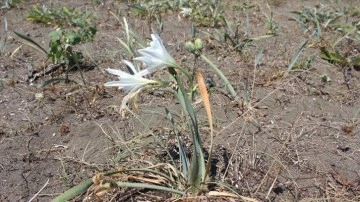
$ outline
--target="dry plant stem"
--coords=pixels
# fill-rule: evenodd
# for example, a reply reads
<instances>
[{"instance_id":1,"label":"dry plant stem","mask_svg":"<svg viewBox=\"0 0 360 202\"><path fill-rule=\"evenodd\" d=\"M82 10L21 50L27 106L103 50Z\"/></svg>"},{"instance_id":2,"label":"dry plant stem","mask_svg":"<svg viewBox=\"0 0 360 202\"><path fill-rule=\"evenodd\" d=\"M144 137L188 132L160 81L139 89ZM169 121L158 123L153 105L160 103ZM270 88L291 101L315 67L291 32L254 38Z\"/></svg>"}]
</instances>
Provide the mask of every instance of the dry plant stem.
<instances>
[{"instance_id":1,"label":"dry plant stem","mask_svg":"<svg viewBox=\"0 0 360 202\"><path fill-rule=\"evenodd\" d=\"M28 202L30 202L34 200L41 192L48 184L49 182L49 178L47 181L40 189Z\"/></svg>"},{"instance_id":2,"label":"dry plant stem","mask_svg":"<svg viewBox=\"0 0 360 202\"><path fill-rule=\"evenodd\" d=\"M270 172L271 172L271 170L274 166L275 162L276 162L278 161L274 160L270 166L268 170L265 175L261 181L259 185L253 194L256 195L259 190L266 181ZM280 149L276 156L276 159L282 151L282 149ZM275 157L273 158L275 159Z\"/></svg>"},{"instance_id":3,"label":"dry plant stem","mask_svg":"<svg viewBox=\"0 0 360 202\"><path fill-rule=\"evenodd\" d=\"M277 180L278 176L278 174L277 174L273 181L273 182L270 187L265 198L269 200L270 200L269 196L271 192L272 191L275 184Z\"/></svg>"},{"instance_id":4,"label":"dry plant stem","mask_svg":"<svg viewBox=\"0 0 360 202\"><path fill-rule=\"evenodd\" d=\"M214 135L216 136L228 129L229 127L236 123L242 118L246 115L251 111L251 109L247 109L243 114L235 119L230 123ZM265 100L271 96L273 94L280 89L281 89L282 86L286 85L291 81L295 79L295 77L292 78L285 82L279 87L275 89L271 92L258 102L253 105L253 109L254 108L260 104Z\"/></svg>"},{"instance_id":5,"label":"dry plant stem","mask_svg":"<svg viewBox=\"0 0 360 202\"><path fill-rule=\"evenodd\" d=\"M229 159L229 164L227 166L223 175L222 181L224 181L226 176L227 176L227 173L233 157L236 150L238 146L240 138L241 138L244 131L244 130L246 123L245 121L241 129L239 136L233 149L233 151L230 158Z\"/></svg>"}]
</instances>

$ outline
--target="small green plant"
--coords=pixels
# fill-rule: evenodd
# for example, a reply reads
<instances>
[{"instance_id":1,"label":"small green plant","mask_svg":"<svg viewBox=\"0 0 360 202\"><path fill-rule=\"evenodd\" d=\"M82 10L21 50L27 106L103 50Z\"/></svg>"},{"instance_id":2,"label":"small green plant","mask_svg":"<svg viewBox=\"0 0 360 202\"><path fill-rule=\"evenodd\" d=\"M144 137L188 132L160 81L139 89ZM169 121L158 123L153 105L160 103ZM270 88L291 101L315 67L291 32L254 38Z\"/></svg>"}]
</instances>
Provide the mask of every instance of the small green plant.
<instances>
[{"instance_id":1,"label":"small green plant","mask_svg":"<svg viewBox=\"0 0 360 202\"><path fill-rule=\"evenodd\" d=\"M279 28L278 23L275 22L273 18L273 12L272 12L269 4L267 4L268 10L269 8L270 16L268 16L268 15L264 13L265 16L267 20L266 25L266 30L267 30L266 34L271 35L276 35L277 32Z\"/></svg>"},{"instance_id":2,"label":"small green plant","mask_svg":"<svg viewBox=\"0 0 360 202\"><path fill-rule=\"evenodd\" d=\"M68 80L68 75L67 73L75 67L80 68L83 57L83 53L74 49L78 45L84 44L92 41L97 31L96 26L92 25L93 16L84 12L74 10L64 6L60 9L51 6L47 7L43 6L42 8L36 7L32 8L27 19L34 22L56 25L59 27L49 34L50 41L47 50L26 35L18 32L14 32L25 44L30 46L44 54L54 67L51 71L52 71L60 66L66 67L66 75L65 79L61 78L56 78L44 82L38 87L43 87L53 81L64 80Z\"/></svg>"},{"instance_id":3,"label":"small green plant","mask_svg":"<svg viewBox=\"0 0 360 202\"><path fill-rule=\"evenodd\" d=\"M226 45L228 45L224 47L227 47L240 53L242 53L244 49L245 48L249 46L256 41L272 37L275 35L267 34L260 36L254 37L250 37L246 36L242 31L241 33L241 22L239 21L234 23L224 18L223 21L224 21L225 27L214 30L214 32L203 31L203 33L209 37L210 37L210 39L215 41L219 43L223 48L225 44ZM235 24L235 29L232 28L232 24Z\"/></svg>"},{"instance_id":4,"label":"small green plant","mask_svg":"<svg viewBox=\"0 0 360 202\"><path fill-rule=\"evenodd\" d=\"M95 27L88 27L88 28L76 30L77 31L67 31L61 28L58 28L50 33L49 36L50 40L48 50L46 50L36 42L30 38L23 34L14 31L15 34L22 39L25 44L30 46L44 54L48 60L52 61L54 67L49 71L52 71L60 66L66 67L66 78L59 78L51 79L42 83L37 87L42 88L49 84L61 80L68 80L68 72L75 67L79 69L81 68L81 61L83 58L82 52L74 50L74 47L77 45L86 43L92 41L97 31Z\"/></svg>"},{"instance_id":5,"label":"small green plant","mask_svg":"<svg viewBox=\"0 0 360 202\"><path fill-rule=\"evenodd\" d=\"M221 22L224 17L224 6L222 2L223 1L215 0L192 0L188 1L184 1L181 5L181 7L186 9L183 9L183 13L190 17L194 22L196 26L213 27L219 26Z\"/></svg>"},{"instance_id":6,"label":"small green plant","mask_svg":"<svg viewBox=\"0 0 360 202\"><path fill-rule=\"evenodd\" d=\"M149 32L151 32L151 23L155 22L159 26L159 30L162 31L164 27L163 17L169 12L167 11L174 11L176 10L178 5L174 3L175 4L171 4L171 2L162 0L163 1L148 1L143 3L139 3L128 5L131 9L131 13L135 16L144 18L147 19Z\"/></svg>"},{"instance_id":7,"label":"small green plant","mask_svg":"<svg viewBox=\"0 0 360 202\"><path fill-rule=\"evenodd\" d=\"M82 27L82 28L90 25L94 17L93 14L73 9L71 9L65 6L62 6L59 10L59 8L52 6L44 6L40 7L34 6L30 9L28 17L27 15L27 20L38 23L41 23L51 25L56 25L62 27Z\"/></svg>"},{"instance_id":8,"label":"small green plant","mask_svg":"<svg viewBox=\"0 0 360 202\"><path fill-rule=\"evenodd\" d=\"M288 20L296 21L301 28L305 29L306 33L308 31L312 32L314 29L316 32L316 36L320 38L322 30L327 30L329 29L334 30L337 26L337 24L341 18L345 16L344 12L340 10L337 10L333 8L322 5L321 5L316 6L311 8L309 7L305 7L300 11L292 11L291 13L295 14L297 16L290 19Z\"/></svg>"},{"instance_id":9,"label":"small green plant","mask_svg":"<svg viewBox=\"0 0 360 202\"><path fill-rule=\"evenodd\" d=\"M82 53L74 50L74 46L80 44L86 43L92 41L97 31L95 27L88 27L88 28L76 31L66 31L60 28L58 28L49 34L50 41L48 51L43 48L37 43L28 37L23 34L17 32L13 32L22 39L23 39L26 44L45 54L47 57L49 59L55 64L63 63L70 67L79 63L79 62L83 57Z\"/></svg>"},{"instance_id":10,"label":"small green plant","mask_svg":"<svg viewBox=\"0 0 360 202\"><path fill-rule=\"evenodd\" d=\"M335 65L341 68L342 72L343 72L344 78L345 83L350 90L349 77L349 73L352 68L357 71L360 71L360 56L354 56L346 55L342 54L335 50L336 51L330 51L325 48L326 47L322 47L320 48L321 54L321 58L329 62L330 63ZM328 77L323 77L322 81L327 82L331 80L326 78Z\"/></svg>"},{"instance_id":11,"label":"small green plant","mask_svg":"<svg viewBox=\"0 0 360 202\"><path fill-rule=\"evenodd\" d=\"M351 23L336 26L336 31L340 32L342 35L341 37L337 39L335 43L333 44L332 48L335 48L339 43L345 39L347 39L356 42L360 42L360 21L356 21Z\"/></svg>"},{"instance_id":12,"label":"small green plant","mask_svg":"<svg viewBox=\"0 0 360 202\"><path fill-rule=\"evenodd\" d=\"M49 34L50 42L49 47L48 58L56 64L58 63L65 62L66 66L72 66L78 64L83 57L82 53L73 49L74 46L92 41L97 31L95 27L88 27L88 28L76 31L72 31L68 32L60 28L58 28L54 31Z\"/></svg>"},{"instance_id":13,"label":"small green plant","mask_svg":"<svg viewBox=\"0 0 360 202\"><path fill-rule=\"evenodd\" d=\"M330 51L325 48L326 47L322 47L320 48L321 54L321 58L327 61L332 64L339 65L339 66L344 68L347 67L354 67L355 70L359 70L358 69L360 65L360 56L347 56L342 54L337 51Z\"/></svg>"},{"instance_id":14,"label":"small green plant","mask_svg":"<svg viewBox=\"0 0 360 202\"><path fill-rule=\"evenodd\" d=\"M270 17L265 14L266 18L267 18L266 27L267 31L266 34L271 35L275 35L277 32L278 28L279 28L277 23L273 20L273 12L270 12Z\"/></svg>"}]
</instances>

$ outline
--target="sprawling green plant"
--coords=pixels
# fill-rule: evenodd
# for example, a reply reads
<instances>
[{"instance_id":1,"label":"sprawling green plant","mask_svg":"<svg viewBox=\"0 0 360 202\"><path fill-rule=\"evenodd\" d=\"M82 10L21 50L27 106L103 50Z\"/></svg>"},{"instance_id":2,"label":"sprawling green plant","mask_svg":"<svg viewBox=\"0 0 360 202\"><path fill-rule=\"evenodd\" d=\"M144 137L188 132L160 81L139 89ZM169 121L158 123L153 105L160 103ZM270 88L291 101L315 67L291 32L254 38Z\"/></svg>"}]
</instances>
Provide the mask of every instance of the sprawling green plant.
<instances>
[{"instance_id":1,"label":"sprawling green plant","mask_svg":"<svg viewBox=\"0 0 360 202\"><path fill-rule=\"evenodd\" d=\"M151 31L151 23L154 22L159 26L159 30L163 31L164 25L163 18L165 14L169 11L173 11L177 10L179 5L177 1L173 1L162 0L158 1L149 1L133 4L128 5L131 9L131 13L136 16L139 17L145 18L147 20L148 24L149 31Z\"/></svg>"},{"instance_id":2,"label":"sprawling green plant","mask_svg":"<svg viewBox=\"0 0 360 202\"><path fill-rule=\"evenodd\" d=\"M210 104L205 82L200 72L195 76L175 61L168 52L163 44L162 39L155 33L151 35L152 40L149 47L138 50L139 57L134 58L132 62L127 60L122 61L126 66L128 71L124 71L117 69L105 69L111 74L118 76L119 80L112 81L105 83L105 87L117 87L128 94L123 98L120 110L133 113L129 106L136 107L136 98L142 91L150 91L160 88L168 88L174 93L186 114L188 126L193 146L191 157L187 155L172 115L168 109L165 110L170 123L173 125L179 149L180 163L178 164L173 160L169 163L164 163L158 166L154 166L147 168L116 171L112 173L101 174L91 180L86 181L78 186L73 188L56 198L54 201L68 200L76 195L85 192L91 184L102 188L117 187L139 187L165 191L183 196L188 194L195 195L208 190L208 186L210 174L213 138L213 124ZM195 87L186 85L186 81L191 81L193 77L196 77L198 88L205 107L209 122L210 128L210 146L208 160L205 159L204 150L204 146L201 139L197 118L192 105L191 92ZM110 176L116 174L135 171L136 172L152 173L159 176L163 181L165 178L168 183L158 184L156 180L147 180L146 183L132 182L98 183L100 178L104 175ZM187 43L187 46L194 46L193 54L197 54L203 47L202 40L198 39L193 43ZM169 76L170 80L158 80L153 74L157 72L167 72ZM147 68L140 70L135 66L139 61ZM160 173L154 168L159 166L167 171L164 173ZM208 60L205 56L203 59Z\"/></svg>"},{"instance_id":3,"label":"sprawling green plant","mask_svg":"<svg viewBox=\"0 0 360 202\"><path fill-rule=\"evenodd\" d=\"M353 67L355 70L359 71L360 69L360 56L347 56L338 52L339 51L330 51L325 48L326 47L322 47L320 48L321 54L321 58L329 62L330 63L337 65L343 68L349 68Z\"/></svg>"},{"instance_id":4,"label":"sprawling green plant","mask_svg":"<svg viewBox=\"0 0 360 202\"><path fill-rule=\"evenodd\" d=\"M40 7L36 6L34 6L30 9L28 17L27 15L27 20L38 23L41 23L55 25L62 27L84 27L89 26L89 25L94 17L93 14L86 12L69 8L67 6L63 6L59 9L58 7L52 6L44 6Z\"/></svg>"},{"instance_id":5,"label":"sprawling green plant","mask_svg":"<svg viewBox=\"0 0 360 202\"><path fill-rule=\"evenodd\" d=\"M225 44L229 48L238 52L242 53L244 49L254 42L260 40L272 37L274 36L274 33L267 33L263 35L254 37L250 37L245 35L241 30L241 25L242 25L240 21L234 22L232 22L224 18L223 19L225 25L226 26L215 30L212 32L207 31L203 31L204 34L208 36L213 40L223 45ZM234 24L235 28L232 27L232 24Z\"/></svg>"},{"instance_id":6,"label":"sprawling green plant","mask_svg":"<svg viewBox=\"0 0 360 202\"><path fill-rule=\"evenodd\" d=\"M81 61L83 58L82 52L75 50L75 46L91 42L94 38L97 31L96 26L92 25L93 16L84 12L72 10L65 6L60 9L56 9L55 7L42 7L41 9L37 7L33 7L27 19L31 21L55 25L59 26L53 31L49 35L50 40L48 48L44 48L36 42L24 34L14 31L14 32L25 44L30 46L44 54L52 63L54 65L63 65L67 68L66 72L75 67L80 68ZM59 79L59 78L46 81L39 86L41 87ZM67 80L67 73L65 78L60 80Z\"/></svg>"},{"instance_id":7,"label":"sprawling green plant","mask_svg":"<svg viewBox=\"0 0 360 202\"><path fill-rule=\"evenodd\" d=\"M67 31L61 28L58 28L50 33L49 36L50 40L48 50L47 50L30 38L23 34L15 31L14 33L22 39L24 43L34 48L42 53L46 55L47 59L52 61L54 65L55 64L64 64L69 70L75 66L79 68L80 62L84 55L79 51L74 50L74 46L92 41L97 31L95 27L86 27L88 28L81 29L74 31Z\"/></svg>"},{"instance_id":8,"label":"sprawling green plant","mask_svg":"<svg viewBox=\"0 0 360 202\"><path fill-rule=\"evenodd\" d=\"M318 6L318 7L309 8L311 7L305 7L300 11L292 11L291 13L295 14L297 16L290 19L291 20L295 21L304 29L311 32L316 29L316 37L320 37L323 29L327 29L335 24L339 19L342 15L342 13L338 12L335 11L326 7Z\"/></svg>"}]
</instances>

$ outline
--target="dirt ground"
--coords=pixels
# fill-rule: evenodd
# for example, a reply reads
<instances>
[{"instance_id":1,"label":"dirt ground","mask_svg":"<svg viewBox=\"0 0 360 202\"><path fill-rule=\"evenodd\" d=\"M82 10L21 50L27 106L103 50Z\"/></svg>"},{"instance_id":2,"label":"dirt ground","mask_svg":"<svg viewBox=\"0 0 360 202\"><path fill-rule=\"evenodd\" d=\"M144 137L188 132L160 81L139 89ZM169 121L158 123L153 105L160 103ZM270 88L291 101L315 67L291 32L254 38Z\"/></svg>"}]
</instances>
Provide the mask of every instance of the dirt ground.
<instances>
[{"instance_id":1,"label":"dirt ground","mask_svg":"<svg viewBox=\"0 0 360 202\"><path fill-rule=\"evenodd\" d=\"M295 17L290 11L299 11L305 6L324 5L337 8L359 7L358 1L306 1L285 0L269 2L279 28L277 36L257 41L245 48L242 53L224 47L201 32L220 29L223 24L213 27L198 26L198 36L206 42L204 53L215 63L234 85L241 98L237 102L224 95L226 91L220 79L202 61L197 64L206 77L213 79L215 84L211 91L211 99L216 121L215 133L216 153L218 157L216 181L222 181L225 165L229 165L224 181L230 184L238 194L260 201L360 201L360 71L351 70L348 77L344 79L344 71L338 66L321 59L319 45L338 39L335 31L322 31L323 39L310 41L299 59L314 56L311 66L307 70L292 72L285 76L289 62L300 46L310 35L288 18ZM87 10L95 14L98 32L93 42L77 47L85 54L83 73L85 85L75 83L57 82L42 89L36 88L40 82L50 79L50 75L43 76L32 82L28 81L33 69L41 69L50 64L43 55L20 42L12 31L25 33L45 47L49 43L48 34L56 27L27 21L28 10L34 5L50 5L50 2L30 0L11 8L4 8L0 10L1 31L6 16L9 31L8 42L5 52L0 58L0 201L28 201L41 189L33 201L49 201L61 193L100 172L139 166L138 162L148 160L159 162L160 144L149 137L150 133L156 134L161 141L173 128L166 118L165 107L172 111L178 121L185 122L181 108L173 96L161 92L145 93L139 97L137 116L122 117L118 110L125 93L113 88L106 88L102 85L113 78L103 70L109 68L124 68L120 61L124 55L117 38L126 38L120 22L126 16L130 28L145 40L150 35L146 18L133 17L127 3L120 1L106 1L97 5L89 1L66 1L69 7ZM194 58L184 49L184 42L190 38L191 19L179 18L177 12L168 12L165 17L163 31L159 32L172 56L184 65L192 66ZM265 1L254 1L258 9L249 10L249 36L264 36L266 17L270 13ZM112 201L163 201L172 199L155 192L142 192L140 197L133 200L129 190L115 196ZM208 144L206 120L202 104L195 104L204 139ZM345 42L339 45L340 51L359 56L360 44L358 40L350 44ZM245 14L232 11L229 7L243 2L226 1L226 16L232 20L237 16L245 23ZM246 79L250 85L250 104L245 106L243 99ZM261 63L254 70L254 58L259 48L264 48ZM69 77L82 84L80 71L71 71ZM332 81L324 82L319 75L327 75ZM152 26L158 31L158 26L153 21ZM54 5L65 4L53 0ZM75 201L81 201L83 196L79 196Z\"/></svg>"}]
</instances>

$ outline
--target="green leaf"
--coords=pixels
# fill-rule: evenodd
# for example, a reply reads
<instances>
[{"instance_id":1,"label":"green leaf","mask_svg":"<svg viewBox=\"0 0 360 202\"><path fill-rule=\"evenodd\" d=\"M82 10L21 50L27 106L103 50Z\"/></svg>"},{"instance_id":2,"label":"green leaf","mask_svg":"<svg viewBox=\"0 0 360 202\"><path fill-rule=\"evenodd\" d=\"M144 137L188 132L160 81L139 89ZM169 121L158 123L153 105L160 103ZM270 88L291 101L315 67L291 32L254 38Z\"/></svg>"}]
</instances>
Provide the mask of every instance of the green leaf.
<instances>
[{"instance_id":1,"label":"green leaf","mask_svg":"<svg viewBox=\"0 0 360 202\"><path fill-rule=\"evenodd\" d=\"M210 61L205 55L201 54L200 57L206 62L210 65L210 66L221 79L222 79L226 86L232 97L232 98L237 99L237 94L234 89L232 85L228 79L226 77L221 71L221 70L217 68L217 66Z\"/></svg>"},{"instance_id":2,"label":"green leaf","mask_svg":"<svg viewBox=\"0 0 360 202\"><path fill-rule=\"evenodd\" d=\"M292 69L298 58L301 54L303 50L306 46L307 42L308 44L309 39L306 40L306 41L302 43L300 47L296 53L292 58L290 64L288 66L288 70L286 71L290 72Z\"/></svg>"},{"instance_id":3,"label":"green leaf","mask_svg":"<svg viewBox=\"0 0 360 202\"><path fill-rule=\"evenodd\" d=\"M63 202L68 201L76 196L77 196L87 191L87 190L93 183L92 179L88 179L80 183L79 185L75 186L68 190L63 193L51 201L54 202Z\"/></svg>"},{"instance_id":4,"label":"green leaf","mask_svg":"<svg viewBox=\"0 0 360 202\"><path fill-rule=\"evenodd\" d=\"M333 64L337 64L343 67L349 66L349 63L347 59L339 54L334 52L330 52L323 47L320 48L321 52L321 58Z\"/></svg>"},{"instance_id":5,"label":"green leaf","mask_svg":"<svg viewBox=\"0 0 360 202\"><path fill-rule=\"evenodd\" d=\"M321 54L321 58L325 60L330 61L332 60L331 57L330 53L327 51L325 47L320 47Z\"/></svg>"},{"instance_id":6,"label":"green leaf","mask_svg":"<svg viewBox=\"0 0 360 202\"><path fill-rule=\"evenodd\" d=\"M189 117L190 121L189 125L190 127L192 137L194 146L194 148L188 174L188 182L191 186L190 189L193 194L198 193L201 188L202 183L206 178L206 167L202 147L201 138L199 134L199 130L195 113L189 98L187 97L187 93L180 78L175 75L176 80L178 85L177 96L184 108L184 109Z\"/></svg>"},{"instance_id":7,"label":"green leaf","mask_svg":"<svg viewBox=\"0 0 360 202\"><path fill-rule=\"evenodd\" d=\"M49 37L51 41L58 41L60 40L63 33L61 29L62 28L57 28L57 29L51 32L50 31Z\"/></svg>"},{"instance_id":8,"label":"green leaf","mask_svg":"<svg viewBox=\"0 0 360 202\"><path fill-rule=\"evenodd\" d=\"M175 123L173 119L172 115L168 109L166 108L165 107L165 111L167 115L167 117L172 125L173 125L174 131L175 134L178 142L178 145L180 158L182 169L183 174L186 176L188 175L188 159L184 147L183 149L183 144L179 136L179 133L175 125Z\"/></svg>"}]
</instances>

